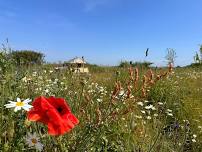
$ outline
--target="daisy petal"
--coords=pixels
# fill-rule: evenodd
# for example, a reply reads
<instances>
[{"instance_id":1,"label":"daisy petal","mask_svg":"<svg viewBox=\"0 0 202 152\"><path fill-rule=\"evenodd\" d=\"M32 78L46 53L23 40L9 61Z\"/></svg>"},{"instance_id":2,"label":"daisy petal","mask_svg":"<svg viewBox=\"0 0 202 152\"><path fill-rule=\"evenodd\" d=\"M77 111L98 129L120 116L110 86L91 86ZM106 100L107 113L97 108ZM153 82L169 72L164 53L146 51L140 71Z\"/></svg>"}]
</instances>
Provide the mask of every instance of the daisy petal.
<instances>
[{"instance_id":1,"label":"daisy petal","mask_svg":"<svg viewBox=\"0 0 202 152\"><path fill-rule=\"evenodd\" d=\"M27 137L30 138L32 137L31 133L28 132L28 133Z\"/></svg>"},{"instance_id":2,"label":"daisy petal","mask_svg":"<svg viewBox=\"0 0 202 152\"><path fill-rule=\"evenodd\" d=\"M25 107L29 108L29 109L33 107L34 106L30 105L26 104Z\"/></svg>"},{"instance_id":3,"label":"daisy petal","mask_svg":"<svg viewBox=\"0 0 202 152\"><path fill-rule=\"evenodd\" d=\"M21 99L19 98L17 98L17 102L21 102Z\"/></svg>"},{"instance_id":4,"label":"daisy petal","mask_svg":"<svg viewBox=\"0 0 202 152\"><path fill-rule=\"evenodd\" d=\"M28 107L24 106L22 107L25 111L29 111L30 109Z\"/></svg>"},{"instance_id":5,"label":"daisy petal","mask_svg":"<svg viewBox=\"0 0 202 152\"><path fill-rule=\"evenodd\" d=\"M27 111L28 111L34 106L30 105L27 104L22 107L22 108Z\"/></svg>"},{"instance_id":6,"label":"daisy petal","mask_svg":"<svg viewBox=\"0 0 202 152\"><path fill-rule=\"evenodd\" d=\"M26 104L28 105L24 105L22 108L26 111L29 111L32 107L33 106Z\"/></svg>"},{"instance_id":7,"label":"daisy petal","mask_svg":"<svg viewBox=\"0 0 202 152\"><path fill-rule=\"evenodd\" d=\"M5 108L12 108L16 106L13 104L7 104L3 106L7 107Z\"/></svg>"},{"instance_id":8,"label":"daisy petal","mask_svg":"<svg viewBox=\"0 0 202 152\"><path fill-rule=\"evenodd\" d=\"M13 104L15 104L17 102L11 101L7 101Z\"/></svg>"},{"instance_id":9,"label":"daisy petal","mask_svg":"<svg viewBox=\"0 0 202 152\"><path fill-rule=\"evenodd\" d=\"M35 146L37 150L42 151L43 149L43 145L42 144L38 142Z\"/></svg>"},{"instance_id":10,"label":"daisy petal","mask_svg":"<svg viewBox=\"0 0 202 152\"><path fill-rule=\"evenodd\" d=\"M19 106L15 107L14 112L18 112L16 111L21 110L21 107L17 107Z\"/></svg>"},{"instance_id":11,"label":"daisy petal","mask_svg":"<svg viewBox=\"0 0 202 152\"><path fill-rule=\"evenodd\" d=\"M13 103L8 103L10 104L5 104L4 106L14 105L15 106L17 104Z\"/></svg>"},{"instance_id":12,"label":"daisy petal","mask_svg":"<svg viewBox=\"0 0 202 152\"><path fill-rule=\"evenodd\" d=\"M27 103L28 103L32 101L31 99L27 99L22 102Z\"/></svg>"}]
</instances>

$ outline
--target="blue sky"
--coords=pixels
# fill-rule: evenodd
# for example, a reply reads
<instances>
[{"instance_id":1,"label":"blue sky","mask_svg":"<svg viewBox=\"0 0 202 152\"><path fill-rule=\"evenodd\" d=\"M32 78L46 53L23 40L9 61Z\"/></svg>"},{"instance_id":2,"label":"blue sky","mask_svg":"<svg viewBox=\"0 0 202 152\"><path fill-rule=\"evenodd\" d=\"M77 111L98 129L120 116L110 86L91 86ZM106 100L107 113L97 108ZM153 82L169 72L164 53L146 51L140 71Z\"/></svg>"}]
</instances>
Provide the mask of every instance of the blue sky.
<instances>
[{"instance_id":1,"label":"blue sky","mask_svg":"<svg viewBox=\"0 0 202 152\"><path fill-rule=\"evenodd\" d=\"M147 60L153 62L157 65L161 65L165 64L166 48L174 48L178 56L176 60L177 65L185 65L193 62L193 58L195 51L199 49L199 44L202 44L202 0L0 0L0 43L3 43L7 37L13 49L28 49L41 51L46 54L46 60L54 62L68 60L76 56L85 56L86 60L92 63L104 65L113 65L117 64L122 60L142 61ZM146 60L144 56L146 48L150 48L149 56Z\"/></svg>"}]
</instances>

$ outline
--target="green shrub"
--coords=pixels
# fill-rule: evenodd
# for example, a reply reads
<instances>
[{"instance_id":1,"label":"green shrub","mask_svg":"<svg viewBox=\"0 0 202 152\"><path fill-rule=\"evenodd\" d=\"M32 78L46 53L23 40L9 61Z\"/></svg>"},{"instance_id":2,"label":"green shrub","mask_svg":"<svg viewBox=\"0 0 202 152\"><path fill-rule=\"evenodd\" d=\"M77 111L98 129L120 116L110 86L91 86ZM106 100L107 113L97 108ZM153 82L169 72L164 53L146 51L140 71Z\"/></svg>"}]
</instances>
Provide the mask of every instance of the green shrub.
<instances>
[{"instance_id":1,"label":"green shrub","mask_svg":"<svg viewBox=\"0 0 202 152\"><path fill-rule=\"evenodd\" d=\"M38 52L27 50L22 50L20 51L13 51L12 50L11 55L14 61L17 66L24 65L26 65L41 64L44 62L44 54Z\"/></svg>"}]
</instances>

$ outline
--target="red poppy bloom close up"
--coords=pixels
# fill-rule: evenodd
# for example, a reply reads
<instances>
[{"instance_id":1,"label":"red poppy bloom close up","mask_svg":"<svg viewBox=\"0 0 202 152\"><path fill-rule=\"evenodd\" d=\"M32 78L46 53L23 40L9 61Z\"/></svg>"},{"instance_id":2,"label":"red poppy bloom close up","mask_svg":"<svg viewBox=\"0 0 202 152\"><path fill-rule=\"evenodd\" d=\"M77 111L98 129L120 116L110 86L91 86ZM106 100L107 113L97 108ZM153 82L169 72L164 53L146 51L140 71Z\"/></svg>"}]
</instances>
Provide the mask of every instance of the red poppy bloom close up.
<instances>
[{"instance_id":1,"label":"red poppy bloom close up","mask_svg":"<svg viewBox=\"0 0 202 152\"><path fill-rule=\"evenodd\" d=\"M66 101L62 98L57 98L53 97L47 98L42 96L37 98L33 101L33 107L28 113L28 119L31 121L38 121L43 123L47 125L48 129L48 133L51 135L61 135L67 132L68 132L76 126L79 122L79 120L72 114L70 109Z\"/></svg>"}]
</instances>

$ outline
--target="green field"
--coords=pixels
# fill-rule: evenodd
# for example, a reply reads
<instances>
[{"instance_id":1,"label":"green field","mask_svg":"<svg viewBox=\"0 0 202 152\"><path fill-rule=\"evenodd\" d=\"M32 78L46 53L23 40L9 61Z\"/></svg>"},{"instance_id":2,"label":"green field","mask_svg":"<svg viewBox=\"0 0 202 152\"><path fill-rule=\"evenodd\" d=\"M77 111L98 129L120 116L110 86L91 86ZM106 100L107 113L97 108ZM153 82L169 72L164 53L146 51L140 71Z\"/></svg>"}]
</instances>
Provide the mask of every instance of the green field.
<instances>
[{"instance_id":1,"label":"green field","mask_svg":"<svg viewBox=\"0 0 202 152\"><path fill-rule=\"evenodd\" d=\"M0 122L0 151L6 152L17 151L36 151L35 147L31 147L26 143L25 139L28 133L36 133L40 139L40 143L43 144L43 151L76 151L80 152L87 151L105 151L164 152L182 152L187 151L194 152L198 152L202 151L202 88L202 70L199 68L178 68L157 80L158 76L165 74L169 68L157 69L152 69L152 74L149 69L143 68L138 68L138 78L133 67L131 73L128 68L108 67L89 67L90 74L75 74L67 70L57 70L54 66L50 65L22 67L21 68L9 65L1 76L0 95L0 111L1 115ZM70 106L73 114L80 120L79 124L69 132L61 136L52 136L47 133L47 129L45 125L37 122L31 122L27 120L26 112L22 110L16 112L11 108L6 108L4 105L10 101L16 101L16 98L26 99L30 97L31 101L40 96L44 96L48 97L52 96L64 98Z\"/></svg>"}]
</instances>

